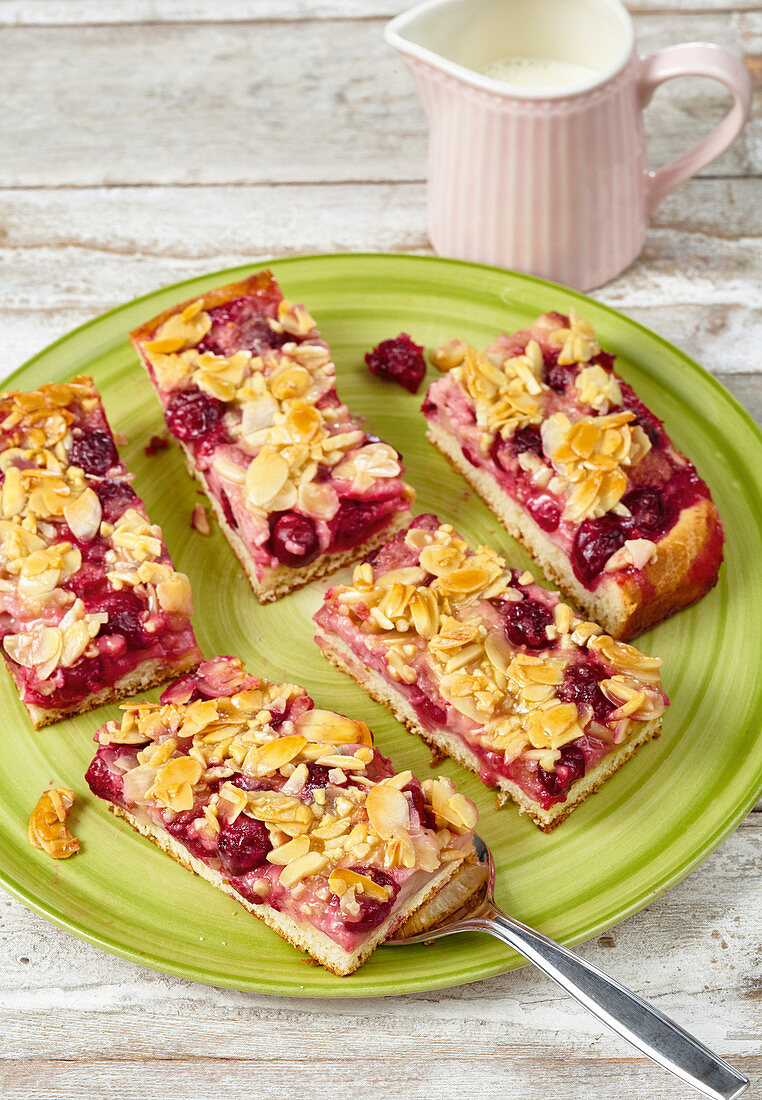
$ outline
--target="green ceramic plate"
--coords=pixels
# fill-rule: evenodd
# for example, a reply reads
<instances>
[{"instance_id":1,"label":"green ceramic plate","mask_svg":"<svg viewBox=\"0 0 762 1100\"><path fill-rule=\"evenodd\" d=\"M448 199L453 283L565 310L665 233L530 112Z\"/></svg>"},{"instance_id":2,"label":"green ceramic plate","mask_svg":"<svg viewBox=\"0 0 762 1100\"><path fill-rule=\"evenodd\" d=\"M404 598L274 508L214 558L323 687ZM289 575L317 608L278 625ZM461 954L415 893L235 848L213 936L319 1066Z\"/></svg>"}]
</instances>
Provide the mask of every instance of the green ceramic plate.
<instances>
[{"instance_id":1,"label":"green ceramic plate","mask_svg":"<svg viewBox=\"0 0 762 1100\"><path fill-rule=\"evenodd\" d=\"M519 918L565 944L588 939L641 908L685 875L740 822L762 789L762 709L757 682L761 655L762 438L751 420L721 386L681 352L616 312L568 290L506 271L438 259L374 255L337 255L288 259L271 265L287 296L307 304L334 351L342 398L403 452L420 510L435 510L472 540L488 541L523 566L530 561L425 439L419 399L368 375L362 353L402 329L429 347L455 335L484 346L499 332L522 326L542 310L575 307L596 326L602 345L616 352L621 373L665 422L677 445L693 457L712 490L727 528L727 558L718 587L701 602L641 639L646 651L664 656L664 683L672 699L661 740L646 747L554 833L546 837L511 807L496 812L493 797L470 773L449 762L441 767L480 808L480 831L497 857L497 900ZM107 712L98 711L33 734L7 674L0 674L0 705L7 720L0 753L0 879L8 890L60 926L106 949L154 968L215 985L301 996L362 996L409 992L472 981L519 965L520 960L488 936L462 936L427 947L383 947L351 978L337 979L315 966L227 898L178 866L112 816L90 795L82 776L94 751L92 736ZM57 341L14 374L11 384L25 389L85 372L94 375L113 426L130 439L121 451L154 520L161 523L176 564L190 575L195 593L197 637L205 654L238 653L255 673L302 682L320 704L365 719L397 766L427 774L429 753L356 685L325 662L312 641L311 618L327 585L318 583L269 607L260 607L219 530L204 539L188 527L192 506L199 499L175 446L148 459L142 448L164 426L157 401L127 341L127 331L176 301L249 273L239 268L180 284L114 310ZM58 864L27 845L27 817L44 784L72 786L80 796L72 819L83 848L76 858Z\"/></svg>"}]
</instances>

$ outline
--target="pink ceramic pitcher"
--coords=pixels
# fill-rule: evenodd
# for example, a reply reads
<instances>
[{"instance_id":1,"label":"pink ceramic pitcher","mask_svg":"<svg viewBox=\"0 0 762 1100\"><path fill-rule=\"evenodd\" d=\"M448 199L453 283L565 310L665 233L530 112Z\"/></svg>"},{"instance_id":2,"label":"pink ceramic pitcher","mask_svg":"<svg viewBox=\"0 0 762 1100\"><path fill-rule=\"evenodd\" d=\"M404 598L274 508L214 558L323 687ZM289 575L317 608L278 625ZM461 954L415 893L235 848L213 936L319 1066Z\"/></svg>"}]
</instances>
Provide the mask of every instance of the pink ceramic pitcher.
<instances>
[{"instance_id":1,"label":"pink ceramic pitcher","mask_svg":"<svg viewBox=\"0 0 762 1100\"><path fill-rule=\"evenodd\" d=\"M385 37L403 56L425 107L430 126L428 185L429 236L437 253L531 272L585 290L613 278L635 259L643 246L648 215L668 192L719 156L736 139L749 115L752 91L751 77L740 59L719 46L697 43L670 46L645 59L636 54L632 21L620 0L429 0L389 22ZM659 83L688 74L715 77L732 92L734 103L724 120L689 151L656 172L647 171L642 113ZM550 58L584 67L591 73L570 87L518 87L479 73L489 62L507 55Z\"/></svg>"}]
</instances>

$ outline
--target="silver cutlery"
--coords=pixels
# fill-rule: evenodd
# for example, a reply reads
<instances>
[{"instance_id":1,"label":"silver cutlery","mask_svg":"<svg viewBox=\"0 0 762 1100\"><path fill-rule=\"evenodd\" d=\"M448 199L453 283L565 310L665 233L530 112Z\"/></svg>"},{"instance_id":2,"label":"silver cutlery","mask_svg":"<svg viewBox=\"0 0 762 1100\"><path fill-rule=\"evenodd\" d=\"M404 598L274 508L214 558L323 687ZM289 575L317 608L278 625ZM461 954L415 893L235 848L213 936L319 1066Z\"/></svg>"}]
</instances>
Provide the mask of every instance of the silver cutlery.
<instances>
[{"instance_id":1,"label":"silver cutlery","mask_svg":"<svg viewBox=\"0 0 762 1100\"><path fill-rule=\"evenodd\" d=\"M503 912L494 901L494 864L490 850L481 838L474 836L477 858L487 872L484 885L464 907L440 924L418 934L406 936L403 929L387 943L395 945L430 942L441 937L469 931L486 932L513 948L544 972L604 1024L654 1061L714 1100L733 1100L748 1089L749 1080L668 1017L613 979L569 950Z\"/></svg>"}]
</instances>

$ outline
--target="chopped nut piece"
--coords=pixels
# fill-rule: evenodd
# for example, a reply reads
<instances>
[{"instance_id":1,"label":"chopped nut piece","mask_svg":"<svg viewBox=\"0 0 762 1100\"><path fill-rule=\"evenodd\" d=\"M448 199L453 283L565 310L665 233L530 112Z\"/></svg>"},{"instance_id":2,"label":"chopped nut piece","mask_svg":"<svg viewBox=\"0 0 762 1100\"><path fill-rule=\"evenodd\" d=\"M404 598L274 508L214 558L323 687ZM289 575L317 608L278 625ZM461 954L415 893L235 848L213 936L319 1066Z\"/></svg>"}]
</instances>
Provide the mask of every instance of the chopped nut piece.
<instances>
[{"instance_id":1,"label":"chopped nut piece","mask_svg":"<svg viewBox=\"0 0 762 1100\"><path fill-rule=\"evenodd\" d=\"M203 536L209 536L211 532L209 517L204 506L200 503L196 503L193 508L191 520L191 527Z\"/></svg>"}]
</instances>

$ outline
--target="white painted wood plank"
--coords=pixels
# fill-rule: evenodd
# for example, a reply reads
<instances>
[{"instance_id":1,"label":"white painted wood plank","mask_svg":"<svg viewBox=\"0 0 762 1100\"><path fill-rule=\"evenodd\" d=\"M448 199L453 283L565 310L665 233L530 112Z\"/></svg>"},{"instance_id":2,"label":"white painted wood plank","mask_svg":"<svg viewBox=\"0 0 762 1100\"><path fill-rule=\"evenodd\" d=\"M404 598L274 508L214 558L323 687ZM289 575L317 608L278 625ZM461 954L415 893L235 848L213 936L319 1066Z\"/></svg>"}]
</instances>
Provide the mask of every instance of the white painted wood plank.
<instances>
[{"instance_id":1,"label":"white painted wood plank","mask_svg":"<svg viewBox=\"0 0 762 1100\"><path fill-rule=\"evenodd\" d=\"M0 319L4 334L3 376L55 338L107 308L173 281L239 264L256 264L269 255L348 250L426 252L425 189L422 184L93 189L44 191L0 190ZM595 295L670 339L713 371L745 374L762 368L758 351L762 309L762 180L694 180L680 188L656 213L643 256L630 269Z\"/></svg>"},{"instance_id":2,"label":"white painted wood plank","mask_svg":"<svg viewBox=\"0 0 762 1100\"><path fill-rule=\"evenodd\" d=\"M408 1097L457 1096L464 1086L479 1097L497 1089L508 1097L688 1096L686 1092L637 1057L535 971L527 969L455 989L397 998L316 1002L280 997L272 998L210 988L144 970L76 940L8 898L0 910L0 1094L6 1100L34 1100L52 1092L63 1099L77 1095L131 1098L166 1095L183 1098L204 1093L225 1099L248 1085L259 1096L293 1098L296 1061L301 1095L322 1096L339 1080L352 1081L359 1072L369 1093ZM740 1066L762 1073L762 1014L758 946L762 937L762 914L759 909L761 814L755 814L685 881L637 915L579 950L584 956L654 1002Z\"/></svg>"},{"instance_id":3,"label":"white painted wood plank","mask_svg":"<svg viewBox=\"0 0 762 1100\"><path fill-rule=\"evenodd\" d=\"M0 164L0 186L92 186L104 184L178 184L424 179L427 123L401 61L383 44L380 20L301 22L296 33L291 23L187 24L66 27L0 27L0 88L4 109L5 146ZM717 83L684 79L664 86L647 113L650 161L655 165L666 161L721 118L729 97ZM742 24L730 13L646 14L636 19L643 50L681 40L708 39L743 52L744 36L755 36L762 14L750 13ZM709 174L743 176L762 172L761 123L757 117L734 147L711 167Z\"/></svg>"},{"instance_id":4,"label":"white painted wood plank","mask_svg":"<svg viewBox=\"0 0 762 1100\"><path fill-rule=\"evenodd\" d=\"M108 4L100 0L0 0L0 25L66 25L193 22L240 22L274 20L389 18L413 5L408 0L216 0L213 5L206 0L108 0ZM635 0L627 4L630 11L636 13L667 10L697 12L755 10L758 0Z\"/></svg>"}]
</instances>

